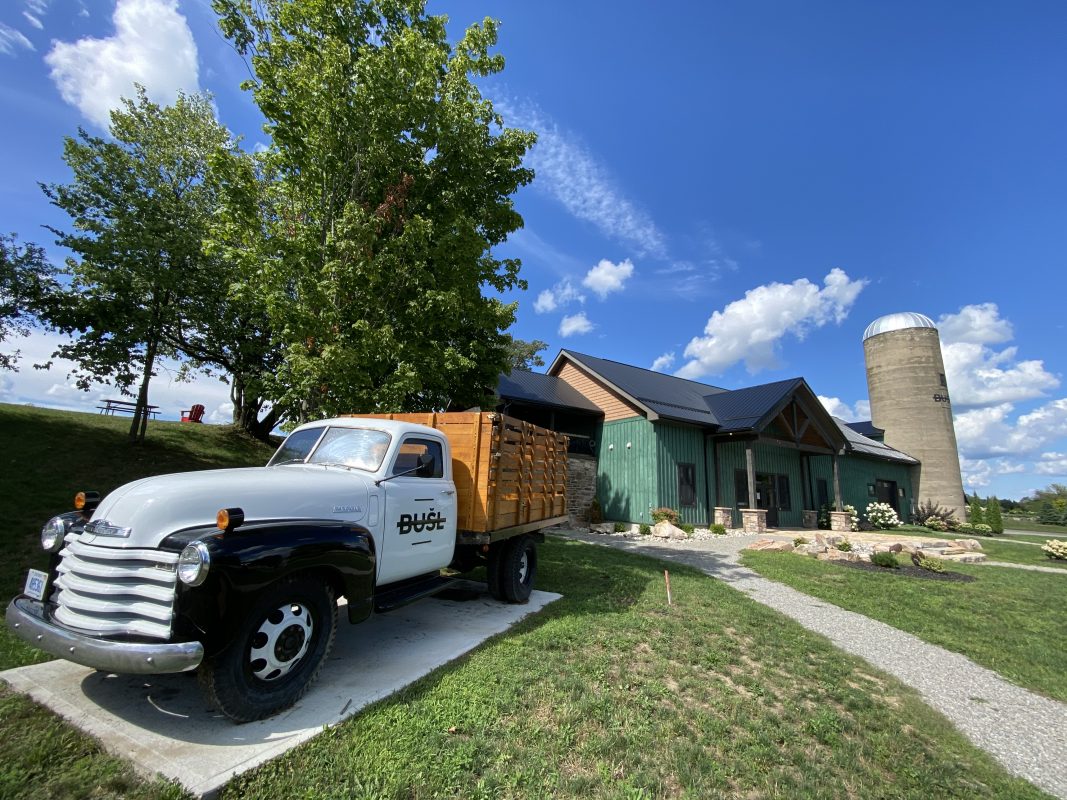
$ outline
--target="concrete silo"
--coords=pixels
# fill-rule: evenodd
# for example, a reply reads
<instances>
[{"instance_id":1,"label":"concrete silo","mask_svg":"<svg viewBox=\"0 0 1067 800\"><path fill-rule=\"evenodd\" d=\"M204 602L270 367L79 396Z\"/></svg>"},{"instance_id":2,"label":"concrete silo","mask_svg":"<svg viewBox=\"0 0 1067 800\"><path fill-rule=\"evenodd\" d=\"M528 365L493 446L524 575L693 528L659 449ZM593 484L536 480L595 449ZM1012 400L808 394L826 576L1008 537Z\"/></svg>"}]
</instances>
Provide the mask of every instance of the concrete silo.
<instances>
[{"instance_id":1,"label":"concrete silo","mask_svg":"<svg viewBox=\"0 0 1067 800\"><path fill-rule=\"evenodd\" d=\"M921 461L918 479L913 481L914 498L921 503L932 501L953 511L957 520L966 520L966 506L949 395L938 332L932 320L918 313L904 312L881 317L868 326L864 334L864 348L870 404L873 424L885 430L884 439L887 444Z\"/></svg>"}]
</instances>

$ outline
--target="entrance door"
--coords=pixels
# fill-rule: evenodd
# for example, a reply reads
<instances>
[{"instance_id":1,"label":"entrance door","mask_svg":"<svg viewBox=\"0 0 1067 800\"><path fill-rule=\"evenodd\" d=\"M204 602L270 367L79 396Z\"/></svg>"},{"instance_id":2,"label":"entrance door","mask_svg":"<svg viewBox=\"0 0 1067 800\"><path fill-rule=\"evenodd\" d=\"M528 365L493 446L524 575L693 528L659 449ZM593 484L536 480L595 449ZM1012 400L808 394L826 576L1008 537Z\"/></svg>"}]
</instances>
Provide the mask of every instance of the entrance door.
<instances>
[{"instance_id":1,"label":"entrance door","mask_svg":"<svg viewBox=\"0 0 1067 800\"><path fill-rule=\"evenodd\" d=\"M767 510L767 527L777 527L779 523L779 517L778 513L779 505L776 499L775 475L757 474L756 479L757 508Z\"/></svg>"},{"instance_id":2,"label":"entrance door","mask_svg":"<svg viewBox=\"0 0 1067 800\"><path fill-rule=\"evenodd\" d=\"M876 501L889 504L899 515L898 498L898 486L896 482L879 479L876 479Z\"/></svg>"},{"instance_id":3,"label":"entrance door","mask_svg":"<svg viewBox=\"0 0 1067 800\"><path fill-rule=\"evenodd\" d=\"M403 440L397 450L390 472L390 480L381 484L385 491L384 536L385 545L379 559L378 583L383 584L434 571L445 566L451 561L456 539L456 504L455 489L443 460L444 443L428 436L409 436Z\"/></svg>"}]
</instances>

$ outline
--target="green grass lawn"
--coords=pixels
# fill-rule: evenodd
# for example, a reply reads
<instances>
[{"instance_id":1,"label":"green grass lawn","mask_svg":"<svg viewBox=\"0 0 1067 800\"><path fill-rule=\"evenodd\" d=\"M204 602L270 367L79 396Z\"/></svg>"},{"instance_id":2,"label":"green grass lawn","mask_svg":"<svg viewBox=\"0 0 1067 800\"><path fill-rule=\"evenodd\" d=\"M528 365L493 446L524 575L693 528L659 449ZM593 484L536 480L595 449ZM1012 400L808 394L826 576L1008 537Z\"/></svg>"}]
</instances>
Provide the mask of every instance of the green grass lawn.
<instances>
[{"instance_id":1,"label":"green grass lawn","mask_svg":"<svg viewBox=\"0 0 1067 800\"><path fill-rule=\"evenodd\" d=\"M951 564L947 569L977 577L973 583L944 582L907 577L891 570L875 573L789 554L744 552L742 562L762 575L834 604L881 621L943 647L965 655L1019 685L1061 701L1067 701L1067 626L1063 623L1062 604L1056 601L1067 593L1067 576L979 565ZM1017 550L1037 550L1016 545Z\"/></svg>"},{"instance_id":2,"label":"green grass lawn","mask_svg":"<svg viewBox=\"0 0 1067 800\"><path fill-rule=\"evenodd\" d=\"M1003 519L1005 529L1024 531L1033 531L1046 533L1055 538L1067 538L1067 526L1043 524L1029 519L1012 518L1005 516Z\"/></svg>"},{"instance_id":3,"label":"green grass lawn","mask_svg":"<svg viewBox=\"0 0 1067 800\"><path fill-rule=\"evenodd\" d=\"M680 566L670 568L674 605L666 605L661 561L551 537L542 548L538 587L562 593L564 598L470 653L300 747L226 785L223 798L337 797L418 798L900 797L1034 798L1046 796L1027 783L1010 777L902 684L720 582ZM4 531L17 559L35 563L36 527L78 487L106 489L139 474L262 461L266 451L213 428L150 427L152 459L124 447L121 421L0 407L0 423L11 437L24 437L0 473L36 473L19 488L21 526ZM0 796L57 798L178 797L175 786L139 779L125 762L102 753L100 745L20 695L0 691ZM12 594L21 586L20 569L4 565L4 586ZM8 665L27 662L26 652L8 652Z\"/></svg>"}]
</instances>

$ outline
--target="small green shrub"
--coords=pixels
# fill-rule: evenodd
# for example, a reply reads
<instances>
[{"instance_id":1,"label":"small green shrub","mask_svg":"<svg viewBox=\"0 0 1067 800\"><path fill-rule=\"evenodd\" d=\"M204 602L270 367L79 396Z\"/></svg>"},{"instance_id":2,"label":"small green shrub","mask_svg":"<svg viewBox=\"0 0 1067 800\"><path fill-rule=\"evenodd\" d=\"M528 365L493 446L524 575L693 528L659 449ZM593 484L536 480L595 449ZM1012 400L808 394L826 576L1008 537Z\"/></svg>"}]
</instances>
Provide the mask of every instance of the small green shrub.
<instances>
[{"instance_id":1,"label":"small green shrub","mask_svg":"<svg viewBox=\"0 0 1067 800\"><path fill-rule=\"evenodd\" d=\"M688 536L692 536L695 530L695 526L691 524L687 523L679 523L678 527L685 532Z\"/></svg>"},{"instance_id":2,"label":"small green shrub","mask_svg":"<svg viewBox=\"0 0 1067 800\"><path fill-rule=\"evenodd\" d=\"M677 526L680 521L680 517L679 512L668 507L662 507L651 510L650 514L651 518L654 523L665 521Z\"/></svg>"},{"instance_id":3,"label":"small green shrub","mask_svg":"<svg viewBox=\"0 0 1067 800\"><path fill-rule=\"evenodd\" d=\"M836 545L836 549L843 552L848 552L852 551L853 547L851 543L847 540L843 540Z\"/></svg>"},{"instance_id":4,"label":"small green shrub","mask_svg":"<svg viewBox=\"0 0 1067 800\"><path fill-rule=\"evenodd\" d=\"M601 506L598 499L594 498L590 505L588 517L591 524L599 524L603 522L603 515Z\"/></svg>"},{"instance_id":5,"label":"small green shrub","mask_svg":"<svg viewBox=\"0 0 1067 800\"><path fill-rule=\"evenodd\" d=\"M900 566L894 554L889 552L876 552L871 555L871 563L880 567L892 569L898 569Z\"/></svg>"},{"instance_id":6,"label":"small green shrub","mask_svg":"<svg viewBox=\"0 0 1067 800\"><path fill-rule=\"evenodd\" d=\"M639 527L639 533L642 535L651 535L651 529L650 525L642 523Z\"/></svg>"},{"instance_id":7,"label":"small green shrub","mask_svg":"<svg viewBox=\"0 0 1067 800\"><path fill-rule=\"evenodd\" d=\"M805 544L809 543L809 540L805 537L799 536L795 537L793 541L794 547L798 547Z\"/></svg>"},{"instance_id":8,"label":"small green shrub","mask_svg":"<svg viewBox=\"0 0 1067 800\"><path fill-rule=\"evenodd\" d=\"M940 559L920 552L916 556L914 563L921 568L925 570L940 574L945 572L944 562Z\"/></svg>"},{"instance_id":9,"label":"small green shrub","mask_svg":"<svg viewBox=\"0 0 1067 800\"><path fill-rule=\"evenodd\" d=\"M626 531L629 526L621 522L615 522L613 526L614 533L622 533Z\"/></svg>"},{"instance_id":10,"label":"small green shrub","mask_svg":"<svg viewBox=\"0 0 1067 800\"><path fill-rule=\"evenodd\" d=\"M979 535L986 536L991 536L993 532L991 526L983 523L973 524L973 529L974 533Z\"/></svg>"},{"instance_id":11,"label":"small green shrub","mask_svg":"<svg viewBox=\"0 0 1067 800\"><path fill-rule=\"evenodd\" d=\"M716 535L725 535L727 531L726 526L720 523L716 523L711 525L709 530Z\"/></svg>"},{"instance_id":12,"label":"small green shrub","mask_svg":"<svg viewBox=\"0 0 1067 800\"><path fill-rule=\"evenodd\" d=\"M944 532L948 530L948 526L945 520L936 516L929 516L922 525L933 531Z\"/></svg>"},{"instance_id":13,"label":"small green shrub","mask_svg":"<svg viewBox=\"0 0 1067 800\"><path fill-rule=\"evenodd\" d=\"M975 526L970 523L961 523L958 528L958 532L967 534L971 534L975 533Z\"/></svg>"}]
</instances>

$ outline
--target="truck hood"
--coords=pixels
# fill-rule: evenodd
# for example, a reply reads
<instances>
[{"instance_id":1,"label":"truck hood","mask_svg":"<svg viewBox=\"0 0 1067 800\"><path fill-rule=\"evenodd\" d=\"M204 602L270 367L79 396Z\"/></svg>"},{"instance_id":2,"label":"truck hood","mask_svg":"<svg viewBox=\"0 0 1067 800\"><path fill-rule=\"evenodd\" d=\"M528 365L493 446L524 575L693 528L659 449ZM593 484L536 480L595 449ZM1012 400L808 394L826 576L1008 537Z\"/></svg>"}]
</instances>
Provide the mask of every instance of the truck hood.
<instances>
[{"instance_id":1,"label":"truck hood","mask_svg":"<svg viewBox=\"0 0 1067 800\"><path fill-rule=\"evenodd\" d=\"M219 509L240 507L244 512L246 523L275 519L323 519L358 523L367 516L370 482L360 474L342 468L305 465L200 471L151 477L123 485L105 497L93 514L92 521L99 522L96 535L86 531L81 541L99 546L122 548L154 548L170 533L196 526L213 526Z\"/></svg>"}]
</instances>

